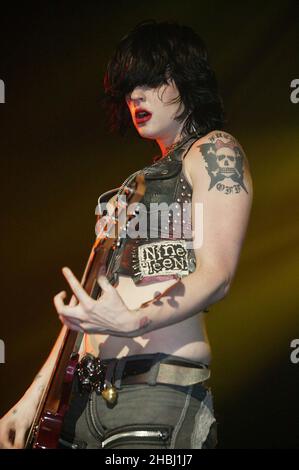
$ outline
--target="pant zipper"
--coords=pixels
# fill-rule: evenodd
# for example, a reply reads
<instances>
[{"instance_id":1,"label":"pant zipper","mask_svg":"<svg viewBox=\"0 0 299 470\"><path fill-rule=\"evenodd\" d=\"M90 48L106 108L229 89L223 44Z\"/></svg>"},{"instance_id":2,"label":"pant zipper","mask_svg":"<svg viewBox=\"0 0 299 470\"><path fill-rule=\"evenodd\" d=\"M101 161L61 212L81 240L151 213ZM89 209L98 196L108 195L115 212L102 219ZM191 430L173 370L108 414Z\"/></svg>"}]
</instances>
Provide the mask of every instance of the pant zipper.
<instances>
[{"instance_id":1,"label":"pant zipper","mask_svg":"<svg viewBox=\"0 0 299 470\"><path fill-rule=\"evenodd\" d=\"M157 437L165 441L168 437L168 433L165 431L145 431L141 430L139 431L130 431L118 433L102 441L102 448L103 448L108 444L120 438L127 437Z\"/></svg>"}]
</instances>

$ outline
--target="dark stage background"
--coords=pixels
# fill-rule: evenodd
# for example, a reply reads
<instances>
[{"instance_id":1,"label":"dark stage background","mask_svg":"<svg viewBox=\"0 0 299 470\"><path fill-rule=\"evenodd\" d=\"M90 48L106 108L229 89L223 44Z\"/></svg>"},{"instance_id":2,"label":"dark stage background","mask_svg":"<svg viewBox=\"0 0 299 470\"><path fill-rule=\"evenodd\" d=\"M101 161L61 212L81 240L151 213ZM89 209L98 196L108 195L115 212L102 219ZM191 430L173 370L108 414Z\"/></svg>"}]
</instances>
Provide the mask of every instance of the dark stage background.
<instances>
[{"instance_id":1,"label":"dark stage background","mask_svg":"<svg viewBox=\"0 0 299 470\"><path fill-rule=\"evenodd\" d=\"M155 143L141 140L133 129L125 138L109 134L100 103L105 66L118 40L138 22L145 19L174 20L192 26L206 40L223 95L228 117L227 130L239 139L249 159L254 185L254 197L251 218L237 273L228 297L213 307L207 317L207 326L213 352L212 384L219 427L219 448L299 448L299 365L290 361L290 342L299 336L298 305L298 205L298 106L290 101L290 82L299 75L296 1L220 2L153 0L149 2L59 2L19 3L15 9L1 6L0 78L5 82L6 104L1 104L0 149L2 167L1 262L1 311L0 338L5 342L6 364L0 364L1 387L0 415L18 400L46 358L61 327L51 300L55 294L67 287L60 269L66 264L80 277L94 239L95 207L100 193L118 185L129 174L146 164L159 150Z\"/></svg>"}]
</instances>

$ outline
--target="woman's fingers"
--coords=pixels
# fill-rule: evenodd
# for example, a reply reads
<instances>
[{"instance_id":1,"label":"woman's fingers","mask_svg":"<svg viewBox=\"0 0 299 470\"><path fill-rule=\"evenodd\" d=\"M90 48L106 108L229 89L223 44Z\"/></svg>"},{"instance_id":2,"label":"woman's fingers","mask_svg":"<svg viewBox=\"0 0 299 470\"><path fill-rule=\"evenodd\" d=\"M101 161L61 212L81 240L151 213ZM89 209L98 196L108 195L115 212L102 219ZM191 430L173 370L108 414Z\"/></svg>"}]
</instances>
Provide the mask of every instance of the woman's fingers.
<instances>
[{"instance_id":1,"label":"woman's fingers","mask_svg":"<svg viewBox=\"0 0 299 470\"><path fill-rule=\"evenodd\" d=\"M114 293L115 289L109 282L107 278L105 276L101 275L99 277L98 275L97 281L101 288L103 292L110 293Z\"/></svg>"},{"instance_id":2,"label":"woman's fingers","mask_svg":"<svg viewBox=\"0 0 299 470\"><path fill-rule=\"evenodd\" d=\"M14 447L14 446L11 441L10 436L12 436L15 432L14 427L11 425L9 426L1 432L0 441L0 448L5 449L13 449Z\"/></svg>"},{"instance_id":3,"label":"woman's fingers","mask_svg":"<svg viewBox=\"0 0 299 470\"><path fill-rule=\"evenodd\" d=\"M59 293L54 297L54 304L59 315L64 316L72 320L77 320L82 322L82 321L86 320L86 315L82 310L81 306L78 304L74 307L70 307L69 305L65 305L63 299L64 299L66 295L65 291L63 291Z\"/></svg>"},{"instance_id":4,"label":"woman's fingers","mask_svg":"<svg viewBox=\"0 0 299 470\"><path fill-rule=\"evenodd\" d=\"M62 270L62 271L67 281L76 297L77 297L78 301L82 303L85 307L89 308L91 303L91 298L86 292L78 280L74 275L70 269L66 267L65 266Z\"/></svg>"},{"instance_id":5,"label":"woman's fingers","mask_svg":"<svg viewBox=\"0 0 299 470\"><path fill-rule=\"evenodd\" d=\"M25 439L24 440L26 429L22 428L23 427L18 427L16 430L15 438L14 443L14 448L20 449L24 447L24 443Z\"/></svg>"},{"instance_id":6,"label":"woman's fingers","mask_svg":"<svg viewBox=\"0 0 299 470\"><path fill-rule=\"evenodd\" d=\"M55 295L53 299L54 305L59 314L61 312L65 306L63 299L66 297L66 293L65 291L61 291L61 292Z\"/></svg>"},{"instance_id":7,"label":"woman's fingers","mask_svg":"<svg viewBox=\"0 0 299 470\"><path fill-rule=\"evenodd\" d=\"M72 295L71 299L69 303L69 306L72 307L76 306L78 303L78 301L75 295Z\"/></svg>"},{"instance_id":8,"label":"woman's fingers","mask_svg":"<svg viewBox=\"0 0 299 470\"><path fill-rule=\"evenodd\" d=\"M62 315L66 313L66 309L72 307L67 306L64 304L64 300L66 296L66 292L65 291L61 291L61 292L54 296L54 297L53 301L56 309L59 314Z\"/></svg>"},{"instance_id":9,"label":"woman's fingers","mask_svg":"<svg viewBox=\"0 0 299 470\"><path fill-rule=\"evenodd\" d=\"M113 326L113 321L109 318L105 319L105 312L114 312L119 310L121 299L117 291L109 282L105 275L101 274L97 279L98 283L102 290L103 296L97 300L92 299L83 288L77 279L68 268L63 268L63 273L69 284L74 294L71 299L68 305L65 304L66 295L65 291L60 292L54 297L53 301L61 322L69 329L84 333L89 333L93 332L98 333L107 331L107 325Z\"/></svg>"}]
</instances>

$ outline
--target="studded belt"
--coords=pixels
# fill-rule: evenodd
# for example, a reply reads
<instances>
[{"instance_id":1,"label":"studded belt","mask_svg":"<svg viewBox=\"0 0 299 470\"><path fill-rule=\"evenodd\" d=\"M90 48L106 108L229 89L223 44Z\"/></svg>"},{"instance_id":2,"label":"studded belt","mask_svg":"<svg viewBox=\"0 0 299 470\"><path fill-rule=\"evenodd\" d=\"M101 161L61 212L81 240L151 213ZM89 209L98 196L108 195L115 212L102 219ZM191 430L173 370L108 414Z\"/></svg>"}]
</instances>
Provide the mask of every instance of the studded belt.
<instances>
[{"instance_id":1,"label":"studded belt","mask_svg":"<svg viewBox=\"0 0 299 470\"><path fill-rule=\"evenodd\" d=\"M81 388L89 392L95 391L110 403L114 403L117 398L117 390L121 388L121 385L138 384L147 384L151 385L160 384L169 384L185 386L203 382L209 379L210 375L210 370L207 365L199 362L188 360L175 356L162 353L129 356L118 359L114 359L102 360L89 354L83 356L77 367L77 372Z\"/></svg>"}]
</instances>

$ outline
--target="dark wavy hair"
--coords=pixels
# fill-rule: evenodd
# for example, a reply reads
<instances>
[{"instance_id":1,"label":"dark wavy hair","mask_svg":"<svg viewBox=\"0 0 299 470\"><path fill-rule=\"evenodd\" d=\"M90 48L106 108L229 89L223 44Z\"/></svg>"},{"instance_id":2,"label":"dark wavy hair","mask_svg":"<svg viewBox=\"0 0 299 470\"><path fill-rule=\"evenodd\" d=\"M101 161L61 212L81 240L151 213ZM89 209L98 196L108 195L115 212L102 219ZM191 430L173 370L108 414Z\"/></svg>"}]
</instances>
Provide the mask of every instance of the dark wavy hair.
<instances>
[{"instance_id":1,"label":"dark wavy hair","mask_svg":"<svg viewBox=\"0 0 299 470\"><path fill-rule=\"evenodd\" d=\"M209 63L207 49L202 39L192 28L173 22L157 22L153 19L149 19L138 24L135 28L122 38L108 64L104 77L104 91L102 103L108 114L109 126L110 130L119 132L123 136L132 122L131 116L124 97L137 86L146 86L154 88L167 84L170 78L174 81L179 92L178 102L184 103L184 111L174 119L182 122L187 118L182 130L182 135L187 135L195 130L202 136L213 130L223 129L225 120L224 115L223 103L218 91L218 86L215 74Z\"/></svg>"}]
</instances>

